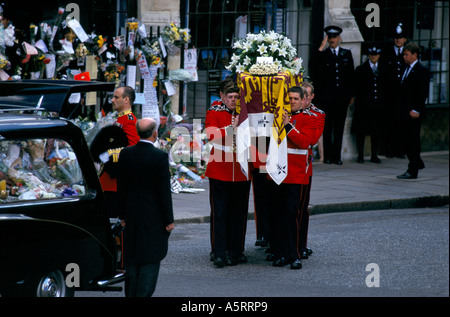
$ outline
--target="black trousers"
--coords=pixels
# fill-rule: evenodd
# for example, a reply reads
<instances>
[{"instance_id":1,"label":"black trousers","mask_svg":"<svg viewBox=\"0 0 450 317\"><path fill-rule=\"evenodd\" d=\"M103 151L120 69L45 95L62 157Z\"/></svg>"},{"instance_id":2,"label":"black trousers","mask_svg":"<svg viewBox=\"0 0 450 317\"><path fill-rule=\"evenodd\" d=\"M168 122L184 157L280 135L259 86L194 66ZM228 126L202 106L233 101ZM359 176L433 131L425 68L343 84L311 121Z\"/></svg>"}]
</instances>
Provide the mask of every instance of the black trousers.
<instances>
[{"instance_id":1,"label":"black trousers","mask_svg":"<svg viewBox=\"0 0 450 317\"><path fill-rule=\"evenodd\" d=\"M257 239L263 238L267 241L270 241L269 224L269 208L268 185L269 181L267 178L267 173L260 173L260 169L255 169L252 173L252 181L255 213L256 233Z\"/></svg>"},{"instance_id":2,"label":"black trousers","mask_svg":"<svg viewBox=\"0 0 450 317\"><path fill-rule=\"evenodd\" d=\"M298 236L299 243L298 244L298 251L300 254L306 250L307 246L307 240L309 224L309 216L310 216L308 208L310 199L310 194L312 177L309 178L309 184L301 185L301 195L300 200L301 202L299 206L300 212L300 224Z\"/></svg>"},{"instance_id":3,"label":"black trousers","mask_svg":"<svg viewBox=\"0 0 450 317\"><path fill-rule=\"evenodd\" d=\"M302 212L305 208L306 199L309 199L309 192L307 185L295 184L287 184L283 183L279 185L270 181L270 220L272 236L271 237L271 250L275 258L300 259L303 246L306 247L307 225L309 219L309 215L302 219ZM303 228L301 225L303 220Z\"/></svg>"},{"instance_id":4,"label":"black trousers","mask_svg":"<svg viewBox=\"0 0 450 317\"><path fill-rule=\"evenodd\" d=\"M127 263L126 267L126 271L125 292L126 297L151 297L155 290L159 273L160 267L160 262L156 263L146 263L142 264L134 263Z\"/></svg>"},{"instance_id":5,"label":"black trousers","mask_svg":"<svg viewBox=\"0 0 450 317\"><path fill-rule=\"evenodd\" d=\"M323 103L321 108L326 114L325 123L323 133L324 161L330 161L335 162L341 159L341 155L343 135L345 125L345 121L347 116L348 101L338 101L336 102L331 102Z\"/></svg>"},{"instance_id":6,"label":"black trousers","mask_svg":"<svg viewBox=\"0 0 450 317\"><path fill-rule=\"evenodd\" d=\"M210 226L211 249L215 256L225 258L227 254L232 257L240 257L244 250L248 210L248 205L250 186L250 181L232 182L209 178L210 190L210 205L211 209Z\"/></svg>"},{"instance_id":7,"label":"black trousers","mask_svg":"<svg viewBox=\"0 0 450 317\"><path fill-rule=\"evenodd\" d=\"M425 167L424 163L420 156L421 144L420 135L421 125L422 119L409 119L402 122L401 130L403 149L409 161L408 167L407 171L413 176L417 176L419 170Z\"/></svg>"}]
</instances>

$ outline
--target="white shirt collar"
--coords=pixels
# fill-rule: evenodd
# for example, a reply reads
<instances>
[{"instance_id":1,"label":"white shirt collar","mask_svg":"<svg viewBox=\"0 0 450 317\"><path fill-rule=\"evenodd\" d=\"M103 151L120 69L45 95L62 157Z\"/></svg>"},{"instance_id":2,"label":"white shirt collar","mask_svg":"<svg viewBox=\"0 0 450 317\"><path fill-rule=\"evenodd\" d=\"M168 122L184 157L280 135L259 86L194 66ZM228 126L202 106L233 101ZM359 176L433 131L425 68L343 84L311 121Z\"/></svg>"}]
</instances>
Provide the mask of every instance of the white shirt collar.
<instances>
[{"instance_id":1,"label":"white shirt collar","mask_svg":"<svg viewBox=\"0 0 450 317\"><path fill-rule=\"evenodd\" d=\"M140 139L140 142L149 143L153 145L154 145L154 142L148 140L142 139Z\"/></svg>"},{"instance_id":2,"label":"white shirt collar","mask_svg":"<svg viewBox=\"0 0 450 317\"><path fill-rule=\"evenodd\" d=\"M415 61L411 64L408 66L412 69L414 66L418 61L419 60L417 60Z\"/></svg>"}]
</instances>

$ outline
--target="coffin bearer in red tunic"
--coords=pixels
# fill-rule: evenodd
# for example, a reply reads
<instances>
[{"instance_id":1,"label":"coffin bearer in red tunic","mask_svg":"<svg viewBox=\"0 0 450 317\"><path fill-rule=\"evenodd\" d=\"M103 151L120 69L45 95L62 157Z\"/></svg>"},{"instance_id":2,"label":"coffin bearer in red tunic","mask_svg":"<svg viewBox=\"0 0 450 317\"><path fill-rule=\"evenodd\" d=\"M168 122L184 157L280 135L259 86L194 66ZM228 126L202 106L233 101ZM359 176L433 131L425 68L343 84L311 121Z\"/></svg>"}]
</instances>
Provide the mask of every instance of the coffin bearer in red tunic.
<instances>
[{"instance_id":1,"label":"coffin bearer in red tunic","mask_svg":"<svg viewBox=\"0 0 450 317\"><path fill-rule=\"evenodd\" d=\"M309 177L309 185L302 185L302 196L304 201L299 208L301 208L300 215L301 213L301 218L299 230L299 241L298 245L300 254L302 259L307 259L312 254L312 250L307 247L307 238L309 223L309 212L308 208L310 199L310 195L313 171L313 165L310 163L307 170L307 177ZM308 120L314 120L318 121L316 128L318 129L317 133L321 133L323 131L325 118L325 113L321 110L313 105L312 101L314 98L314 86L308 82L304 82L302 85L305 95L303 106L303 112L308 114ZM309 154L308 158L310 161L313 157L312 145L308 148Z\"/></svg>"},{"instance_id":2,"label":"coffin bearer in red tunic","mask_svg":"<svg viewBox=\"0 0 450 317\"><path fill-rule=\"evenodd\" d=\"M299 237L301 218L302 206L305 202L305 190L304 186L308 186L310 179L309 170L311 162L310 147L317 142L323 131L324 121L324 116L320 116L320 120L310 120L310 116L316 116L310 109L302 109L303 102L306 102L304 90L299 87L293 87L289 89L289 98L291 103L292 115L285 113L283 118L288 140L288 175L280 185L271 181L270 196L270 210L273 226L273 236L271 240L271 248L274 255L273 266L283 266L290 263L292 269L300 269L302 265L301 256L300 237Z\"/></svg>"},{"instance_id":3,"label":"coffin bearer in red tunic","mask_svg":"<svg viewBox=\"0 0 450 317\"><path fill-rule=\"evenodd\" d=\"M239 94L239 89L235 83L231 82L225 86L222 100L214 103L207 112L205 122L205 129L208 138L213 144L211 151L206 173L210 183L211 229L211 243L214 262L215 267L222 267L226 265L235 265L241 262L245 262L244 249L250 182L246 176L242 173L240 165L236 158L234 131L238 123L238 117L235 111Z\"/></svg>"}]
</instances>

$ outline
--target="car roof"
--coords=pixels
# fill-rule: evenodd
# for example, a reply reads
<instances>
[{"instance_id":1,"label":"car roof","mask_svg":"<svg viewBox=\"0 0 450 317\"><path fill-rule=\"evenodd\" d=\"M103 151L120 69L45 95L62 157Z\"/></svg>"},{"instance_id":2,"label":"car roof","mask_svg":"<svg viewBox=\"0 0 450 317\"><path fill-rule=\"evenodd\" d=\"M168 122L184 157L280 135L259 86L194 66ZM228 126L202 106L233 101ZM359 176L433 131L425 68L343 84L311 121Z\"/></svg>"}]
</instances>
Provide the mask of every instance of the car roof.
<instances>
[{"instance_id":1,"label":"car roof","mask_svg":"<svg viewBox=\"0 0 450 317\"><path fill-rule=\"evenodd\" d=\"M26 114L4 113L0 113L0 141L2 134L13 132L15 131L34 130L41 130L44 128L52 128L63 127L68 125L68 121L64 119L58 118L47 117L35 114Z\"/></svg>"},{"instance_id":2,"label":"car roof","mask_svg":"<svg viewBox=\"0 0 450 317\"><path fill-rule=\"evenodd\" d=\"M74 93L99 91L110 92L114 91L115 83L91 81L57 80L46 80L41 79L37 80L4 81L0 82L0 110L14 108L37 108L40 110L46 110L51 112L64 113L70 114L69 105L69 97Z\"/></svg>"}]
</instances>

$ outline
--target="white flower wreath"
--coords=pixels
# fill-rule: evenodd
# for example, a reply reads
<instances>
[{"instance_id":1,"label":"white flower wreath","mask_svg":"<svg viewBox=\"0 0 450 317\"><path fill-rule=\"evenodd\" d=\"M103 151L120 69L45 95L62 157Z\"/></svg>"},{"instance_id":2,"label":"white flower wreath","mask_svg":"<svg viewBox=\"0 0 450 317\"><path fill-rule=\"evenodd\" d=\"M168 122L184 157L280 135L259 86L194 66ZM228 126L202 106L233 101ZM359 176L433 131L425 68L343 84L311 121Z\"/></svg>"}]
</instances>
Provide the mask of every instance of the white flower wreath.
<instances>
[{"instance_id":1,"label":"white flower wreath","mask_svg":"<svg viewBox=\"0 0 450 317\"><path fill-rule=\"evenodd\" d=\"M258 34L248 33L245 39L241 39L236 41L233 46L234 52L231 58L231 62L226 68L233 72L240 73L250 71L250 68L257 63L257 57L273 57L273 64L278 68L278 72L283 71L288 71L294 75L298 75L303 72L302 65L302 58L298 58L296 49L293 46L289 38L273 31L268 32L262 31Z\"/></svg>"}]
</instances>

